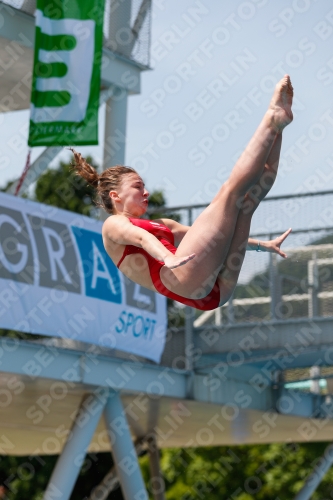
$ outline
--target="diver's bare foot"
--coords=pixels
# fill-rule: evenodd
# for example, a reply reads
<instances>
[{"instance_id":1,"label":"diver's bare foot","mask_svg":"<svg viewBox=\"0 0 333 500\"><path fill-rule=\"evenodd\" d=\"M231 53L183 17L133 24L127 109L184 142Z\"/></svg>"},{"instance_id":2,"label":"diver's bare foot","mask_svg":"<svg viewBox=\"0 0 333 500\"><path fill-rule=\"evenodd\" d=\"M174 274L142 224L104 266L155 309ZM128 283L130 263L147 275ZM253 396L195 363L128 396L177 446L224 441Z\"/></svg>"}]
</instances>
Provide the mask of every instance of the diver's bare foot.
<instances>
[{"instance_id":1,"label":"diver's bare foot","mask_svg":"<svg viewBox=\"0 0 333 500\"><path fill-rule=\"evenodd\" d=\"M293 120L293 116L291 108L293 96L293 88L289 76L285 75L276 86L273 96L270 103L268 112L270 116L271 123L273 127L278 133L282 131Z\"/></svg>"}]
</instances>

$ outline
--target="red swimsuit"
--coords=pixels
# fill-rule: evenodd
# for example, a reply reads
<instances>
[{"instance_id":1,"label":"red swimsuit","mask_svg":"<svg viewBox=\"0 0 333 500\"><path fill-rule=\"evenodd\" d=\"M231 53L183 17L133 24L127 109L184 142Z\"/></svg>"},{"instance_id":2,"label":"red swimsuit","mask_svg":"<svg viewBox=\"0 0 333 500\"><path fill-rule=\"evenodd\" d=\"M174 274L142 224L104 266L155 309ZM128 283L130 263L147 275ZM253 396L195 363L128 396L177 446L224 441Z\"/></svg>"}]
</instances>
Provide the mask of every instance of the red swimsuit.
<instances>
[{"instance_id":1,"label":"red swimsuit","mask_svg":"<svg viewBox=\"0 0 333 500\"><path fill-rule=\"evenodd\" d=\"M214 285L212 290L206 297L199 299L192 299L183 297L176 294L167 289L162 282L160 276L160 271L164 264L153 257L142 248L131 245L126 245L123 255L117 265L119 267L127 255L136 254L140 254L144 255L147 261L151 278L155 288L160 294L184 304L200 310L211 310L216 308L219 306L220 298L220 291L217 281ZM169 251L175 254L176 248L174 245L174 238L170 229L164 225L153 221L143 219L129 218L130 222L134 225L143 229L154 235Z\"/></svg>"}]
</instances>

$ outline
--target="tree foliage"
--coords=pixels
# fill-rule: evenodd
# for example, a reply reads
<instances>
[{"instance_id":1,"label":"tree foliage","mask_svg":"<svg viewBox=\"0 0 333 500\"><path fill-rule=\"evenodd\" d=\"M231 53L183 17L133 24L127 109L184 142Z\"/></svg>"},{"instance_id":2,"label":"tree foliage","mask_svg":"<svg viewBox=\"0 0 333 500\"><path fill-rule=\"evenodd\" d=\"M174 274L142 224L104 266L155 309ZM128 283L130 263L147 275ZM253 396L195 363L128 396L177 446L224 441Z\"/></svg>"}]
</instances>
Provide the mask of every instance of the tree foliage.
<instances>
[{"instance_id":1,"label":"tree foliage","mask_svg":"<svg viewBox=\"0 0 333 500\"><path fill-rule=\"evenodd\" d=\"M150 219L153 220L164 218L168 218L180 222L181 220L180 214L178 213L165 212L164 210L166 206L166 200L163 191L156 190L152 192L149 198L149 210L148 214Z\"/></svg>"},{"instance_id":2,"label":"tree foliage","mask_svg":"<svg viewBox=\"0 0 333 500\"><path fill-rule=\"evenodd\" d=\"M95 195L95 191L93 187L87 184L85 180L73 173L70 163L60 162L58 168L48 170L40 176L36 184L34 195L34 199L39 202L48 204L53 206L85 215L90 216L94 213L95 205L93 202ZM87 157L87 161L96 168L92 157Z\"/></svg>"},{"instance_id":3,"label":"tree foliage","mask_svg":"<svg viewBox=\"0 0 333 500\"><path fill-rule=\"evenodd\" d=\"M308 443L304 444L290 443L227 447L223 446L190 449L164 449L161 453L161 467L166 486L166 500L292 500L303 486L306 478L314 470L328 443ZM313 500L327 500L333 498L333 470L329 470L311 498ZM149 489L148 458L146 456L141 462Z\"/></svg>"}]
</instances>

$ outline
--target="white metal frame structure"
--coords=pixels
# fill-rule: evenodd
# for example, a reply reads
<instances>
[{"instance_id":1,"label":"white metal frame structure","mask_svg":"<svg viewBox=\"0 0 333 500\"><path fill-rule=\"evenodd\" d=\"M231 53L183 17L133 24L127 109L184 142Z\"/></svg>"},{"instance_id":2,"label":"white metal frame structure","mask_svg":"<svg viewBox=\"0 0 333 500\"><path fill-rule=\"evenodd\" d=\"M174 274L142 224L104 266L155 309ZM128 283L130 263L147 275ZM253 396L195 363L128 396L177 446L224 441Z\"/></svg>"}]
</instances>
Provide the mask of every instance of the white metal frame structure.
<instances>
[{"instance_id":1,"label":"white metal frame structure","mask_svg":"<svg viewBox=\"0 0 333 500\"><path fill-rule=\"evenodd\" d=\"M308 315L310 318L318 315L318 308L317 299L324 299L333 298L333 292L328 291L320 292L317 291L318 285L318 266L333 265L333 258L317 258L318 251L328 250L333 252L333 244L320 245L288 249L289 255L296 254L312 251L312 259L308 260L308 274L307 279L309 287L308 293L281 295L282 302L304 301L308 301ZM277 297L272 294L268 296L239 299L232 299L219 308L201 314L194 322L194 327L198 328L202 326L214 316L214 323L218 326L222 324L221 313L221 308L226 308L231 309L235 306L243 306L261 304L272 304ZM229 323L233 322L232 315L228 314ZM274 258L273 254L271 257Z\"/></svg>"}]
</instances>

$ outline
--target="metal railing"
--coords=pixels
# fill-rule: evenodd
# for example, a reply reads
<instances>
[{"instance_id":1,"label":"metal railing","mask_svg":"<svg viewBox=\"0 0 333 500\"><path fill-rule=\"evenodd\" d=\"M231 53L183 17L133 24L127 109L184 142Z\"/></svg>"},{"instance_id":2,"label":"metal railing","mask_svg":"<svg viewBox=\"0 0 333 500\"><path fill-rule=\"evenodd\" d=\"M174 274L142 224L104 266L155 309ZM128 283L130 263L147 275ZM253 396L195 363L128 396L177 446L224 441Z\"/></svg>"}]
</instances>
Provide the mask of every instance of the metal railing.
<instances>
[{"instance_id":1,"label":"metal railing","mask_svg":"<svg viewBox=\"0 0 333 500\"><path fill-rule=\"evenodd\" d=\"M221 307L212 311L208 311L200 315L194 322L194 327L200 327L213 317L215 326L224 324L222 318L226 316L228 325L235 323L235 308L241 308L251 313L251 306L269 305L269 313L263 308L262 316L258 315L257 320L269 320L287 319L291 317L304 317L333 316L333 281L329 283L330 289L323 290L323 284L327 284L327 280L320 280L320 276L324 274L318 272L324 270L326 275L333 273L333 257L319 258L323 254L329 254L333 256L333 244L326 244L293 249L289 249L290 257L299 259L301 254L302 260L306 262L307 272L301 285L302 289L289 289L287 293L281 293L283 280L288 280L291 276L281 275L277 270L278 264L276 255L270 255L269 272L270 279L269 284L270 295L260 295L243 298L233 298ZM290 307L294 304L302 304L301 313L295 313ZM287 314L280 311L288 305ZM222 315L225 309L226 314Z\"/></svg>"},{"instance_id":2,"label":"metal railing","mask_svg":"<svg viewBox=\"0 0 333 500\"><path fill-rule=\"evenodd\" d=\"M210 203L201 203L203 204L184 205L169 207L153 207L148 210L148 214L163 213L163 214L178 213L185 215L184 223L191 225L195 219L198 213L205 209ZM325 190L327 191L322 191L303 193L282 195L272 196L265 198L261 201L261 204L266 204L280 202L284 202L288 200L294 202L295 200L318 199L322 197L331 196L333 200L333 190ZM304 227L296 229L297 232L303 232L307 230L305 221ZM257 233L256 236L260 236L267 235L269 232ZM311 230L320 230L324 228L317 227ZM332 226L327 228L333 230L333 217L332 219ZM303 202L300 206L304 207Z\"/></svg>"}]
</instances>

